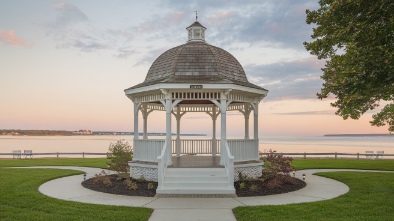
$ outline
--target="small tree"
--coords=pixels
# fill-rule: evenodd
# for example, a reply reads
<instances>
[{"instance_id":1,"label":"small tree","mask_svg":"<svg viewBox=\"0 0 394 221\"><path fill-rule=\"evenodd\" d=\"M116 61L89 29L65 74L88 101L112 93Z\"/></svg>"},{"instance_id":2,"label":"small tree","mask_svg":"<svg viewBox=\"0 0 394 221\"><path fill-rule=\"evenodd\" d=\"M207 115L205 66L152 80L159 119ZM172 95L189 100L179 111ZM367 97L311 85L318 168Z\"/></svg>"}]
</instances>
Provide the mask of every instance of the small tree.
<instances>
[{"instance_id":1,"label":"small tree","mask_svg":"<svg viewBox=\"0 0 394 221\"><path fill-rule=\"evenodd\" d=\"M293 162L293 158L289 157L284 157L283 154L277 154L276 151L269 150L269 152L267 156L263 158L265 164L265 168L263 171L263 178L267 179L268 181L267 187L272 188L280 187L282 184L287 183L291 181L290 172L293 171L293 167L291 165L292 160Z\"/></svg>"},{"instance_id":2,"label":"small tree","mask_svg":"<svg viewBox=\"0 0 394 221\"><path fill-rule=\"evenodd\" d=\"M115 143L111 143L109 146L109 151L107 155L107 159L110 161L106 163L108 164L110 170L116 171L118 173L125 173L129 172L128 160L129 161L133 160L132 159L133 154L131 145L127 142L123 142L122 140L119 140Z\"/></svg>"}]
</instances>

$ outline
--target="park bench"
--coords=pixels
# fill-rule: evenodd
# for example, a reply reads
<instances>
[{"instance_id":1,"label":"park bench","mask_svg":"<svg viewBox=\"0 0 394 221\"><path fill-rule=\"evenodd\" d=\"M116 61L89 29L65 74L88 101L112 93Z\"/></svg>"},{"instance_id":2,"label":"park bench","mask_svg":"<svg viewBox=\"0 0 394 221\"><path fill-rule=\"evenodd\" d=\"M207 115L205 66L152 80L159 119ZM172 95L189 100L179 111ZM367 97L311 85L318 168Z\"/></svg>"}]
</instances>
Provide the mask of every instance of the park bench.
<instances>
[{"instance_id":1,"label":"park bench","mask_svg":"<svg viewBox=\"0 0 394 221\"><path fill-rule=\"evenodd\" d=\"M13 153L13 159L17 158L21 159L21 150L13 150L12 155Z\"/></svg>"},{"instance_id":2,"label":"park bench","mask_svg":"<svg viewBox=\"0 0 394 221\"><path fill-rule=\"evenodd\" d=\"M31 160L33 155L32 151L33 150L24 150L25 159L28 157L30 157Z\"/></svg>"},{"instance_id":3,"label":"park bench","mask_svg":"<svg viewBox=\"0 0 394 221\"><path fill-rule=\"evenodd\" d=\"M370 159L374 158L374 151L365 151L365 155L367 159L369 158Z\"/></svg>"},{"instance_id":4,"label":"park bench","mask_svg":"<svg viewBox=\"0 0 394 221\"><path fill-rule=\"evenodd\" d=\"M383 158L384 152L385 151L376 151L376 159L380 158L378 157Z\"/></svg>"}]
</instances>

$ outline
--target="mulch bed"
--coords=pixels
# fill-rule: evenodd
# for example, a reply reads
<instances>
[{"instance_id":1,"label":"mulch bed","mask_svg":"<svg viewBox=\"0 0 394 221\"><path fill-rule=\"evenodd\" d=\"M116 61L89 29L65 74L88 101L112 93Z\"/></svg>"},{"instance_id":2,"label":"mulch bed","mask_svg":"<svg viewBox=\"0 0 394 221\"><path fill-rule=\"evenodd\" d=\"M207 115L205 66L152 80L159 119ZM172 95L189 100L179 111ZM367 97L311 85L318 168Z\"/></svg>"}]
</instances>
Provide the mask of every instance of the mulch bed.
<instances>
[{"instance_id":1,"label":"mulch bed","mask_svg":"<svg viewBox=\"0 0 394 221\"><path fill-rule=\"evenodd\" d=\"M126 178L119 178L115 175L108 175L109 180L111 181L111 185L106 185L102 183L98 182L94 183L92 178L82 182L82 186L89 189L100 192L122 195L135 196L154 197L156 193L157 186L157 182L144 181L132 179L131 180L137 184L138 188L135 190L130 190L125 182ZM303 188L307 185L304 181L294 178L290 178L293 179L293 184L287 183L278 188L273 188L271 189L267 187L267 181L261 179L253 181L241 181L235 182L235 187L237 196L242 197L261 196L278 194L290 192L298 190ZM148 188L149 183L151 183L150 186L152 188Z\"/></svg>"},{"instance_id":2,"label":"mulch bed","mask_svg":"<svg viewBox=\"0 0 394 221\"><path fill-rule=\"evenodd\" d=\"M144 181L132 179L131 180L136 183L138 187L137 188L136 190L130 190L125 182L126 178L122 178L120 179L115 175L108 175L109 178L111 182L111 185L106 185L102 183L99 182L95 183L93 181L94 178L89 179L82 182L82 186L89 189L100 192L115 194L120 195L137 196L154 197L156 193L157 186L157 182ZM152 183L153 187L153 188L149 189L148 187L149 183Z\"/></svg>"},{"instance_id":3,"label":"mulch bed","mask_svg":"<svg viewBox=\"0 0 394 221\"><path fill-rule=\"evenodd\" d=\"M268 195L272 195L286 193L295 191L303 188L307 185L306 184L305 182L299 179L291 177L291 179L293 183L286 183L281 185L281 187L275 188L268 188L267 185L267 180L263 180L261 179L253 181L239 181L235 182L236 195L240 197L264 196ZM241 185L241 183L245 183L244 184ZM243 185L242 189L241 187Z\"/></svg>"}]
</instances>

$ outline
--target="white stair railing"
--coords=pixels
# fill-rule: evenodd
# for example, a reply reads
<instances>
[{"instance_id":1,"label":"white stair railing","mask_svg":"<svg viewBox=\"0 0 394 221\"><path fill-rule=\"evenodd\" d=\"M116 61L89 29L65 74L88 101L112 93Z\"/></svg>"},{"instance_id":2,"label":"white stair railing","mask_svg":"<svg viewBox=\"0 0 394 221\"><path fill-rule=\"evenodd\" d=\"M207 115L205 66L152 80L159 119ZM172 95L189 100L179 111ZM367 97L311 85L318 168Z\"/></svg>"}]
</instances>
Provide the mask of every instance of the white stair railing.
<instances>
[{"instance_id":1,"label":"white stair railing","mask_svg":"<svg viewBox=\"0 0 394 221\"><path fill-rule=\"evenodd\" d=\"M237 162L254 160L258 160L259 158L258 145L258 139L231 139L227 140L229 148L231 152L235 158L234 161Z\"/></svg>"},{"instance_id":2,"label":"white stair railing","mask_svg":"<svg viewBox=\"0 0 394 221\"><path fill-rule=\"evenodd\" d=\"M167 165L167 161L168 153L167 155L168 148L165 147L167 147L167 143L166 140L163 146L161 154L157 157L158 165L158 189L162 189L163 188L164 178L166 173Z\"/></svg>"},{"instance_id":3,"label":"white stair railing","mask_svg":"<svg viewBox=\"0 0 394 221\"><path fill-rule=\"evenodd\" d=\"M228 188L234 188L234 156L232 156L227 142L225 142L225 146L224 150L222 154L224 155L223 158L224 164L228 178Z\"/></svg>"},{"instance_id":4,"label":"white stair railing","mask_svg":"<svg viewBox=\"0 0 394 221\"><path fill-rule=\"evenodd\" d=\"M133 160L136 161L157 162L157 157L161 154L163 145L165 142L165 140L151 139L149 140L134 140L133 156Z\"/></svg>"}]
</instances>

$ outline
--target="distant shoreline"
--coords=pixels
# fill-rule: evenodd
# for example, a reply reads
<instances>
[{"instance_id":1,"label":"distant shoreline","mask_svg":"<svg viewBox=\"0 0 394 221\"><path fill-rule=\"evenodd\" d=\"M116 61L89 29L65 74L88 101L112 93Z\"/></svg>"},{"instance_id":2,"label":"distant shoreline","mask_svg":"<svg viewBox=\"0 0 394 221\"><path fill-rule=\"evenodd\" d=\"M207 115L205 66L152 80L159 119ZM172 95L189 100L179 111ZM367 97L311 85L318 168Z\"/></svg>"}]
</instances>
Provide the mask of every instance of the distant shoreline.
<instances>
[{"instance_id":1,"label":"distant shoreline","mask_svg":"<svg viewBox=\"0 0 394 221\"><path fill-rule=\"evenodd\" d=\"M326 134L323 136L328 137L394 137L394 134Z\"/></svg>"},{"instance_id":2,"label":"distant shoreline","mask_svg":"<svg viewBox=\"0 0 394 221\"><path fill-rule=\"evenodd\" d=\"M0 129L0 135L7 136L102 136L107 135L105 136L111 135L116 136L123 135L134 136L134 132L130 132L108 131L99 131L81 130L77 131L55 130L20 130ZM149 136L165 136L166 134L167 133L159 132L150 132L146 134ZM180 134L180 136L207 136L207 134ZM139 136L143 136L145 134L138 132ZM177 135L173 133L172 133L172 135Z\"/></svg>"}]
</instances>

